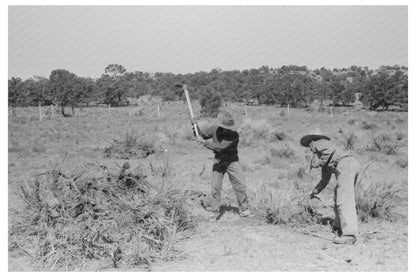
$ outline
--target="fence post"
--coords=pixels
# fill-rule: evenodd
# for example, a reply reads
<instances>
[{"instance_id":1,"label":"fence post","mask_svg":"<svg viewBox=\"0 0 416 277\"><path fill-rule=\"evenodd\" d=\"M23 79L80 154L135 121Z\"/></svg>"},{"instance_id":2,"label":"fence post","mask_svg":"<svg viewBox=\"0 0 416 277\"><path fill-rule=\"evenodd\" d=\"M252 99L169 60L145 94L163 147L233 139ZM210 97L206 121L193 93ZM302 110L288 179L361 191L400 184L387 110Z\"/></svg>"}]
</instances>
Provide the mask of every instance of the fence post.
<instances>
[{"instance_id":1,"label":"fence post","mask_svg":"<svg viewBox=\"0 0 416 277\"><path fill-rule=\"evenodd\" d=\"M331 119L333 116L333 106L331 106L330 109Z\"/></svg>"},{"instance_id":2,"label":"fence post","mask_svg":"<svg viewBox=\"0 0 416 277\"><path fill-rule=\"evenodd\" d=\"M108 114L111 115L111 109L110 111L111 105L112 104L108 104Z\"/></svg>"},{"instance_id":3,"label":"fence post","mask_svg":"<svg viewBox=\"0 0 416 277\"><path fill-rule=\"evenodd\" d=\"M158 117L160 117L160 110L159 103L156 104L157 108Z\"/></svg>"},{"instance_id":4,"label":"fence post","mask_svg":"<svg viewBox=\"0 0 416 277\"><path fill-rule=\"evenodd\" d=\"M245 113L245 117L248 117L247 107L246 103L244 103Z\"/></svg>"},{"instance_id":5,"label":"fence post","mask_svg":"<svg viewBox=\"0 0 416 277\"><path fill-rule=\"evenodd\" d=\"M55 117L54 116L54 109L53 104L50 105L51 113L51 118Z\"/></svg>"},{"instance_id":6,"label":"fence post","mask_svg":"<svg viewBox=\"0 0 416 277\"><path fill-rule=\"evenodd\" d=\"M42 119L42 110L41 103L39 100L39 120L41 123Z\"/></svg>"},{"instance_id":7,"label":"fence post","mask_svg":"<svg viewBox=\"0 0 416 277\"><path fill-rule=\"evenodd\" d=\"M290 107L289 109L289 104L287 104L287 114L289 118Z\"/></svg>"}]
</instances>

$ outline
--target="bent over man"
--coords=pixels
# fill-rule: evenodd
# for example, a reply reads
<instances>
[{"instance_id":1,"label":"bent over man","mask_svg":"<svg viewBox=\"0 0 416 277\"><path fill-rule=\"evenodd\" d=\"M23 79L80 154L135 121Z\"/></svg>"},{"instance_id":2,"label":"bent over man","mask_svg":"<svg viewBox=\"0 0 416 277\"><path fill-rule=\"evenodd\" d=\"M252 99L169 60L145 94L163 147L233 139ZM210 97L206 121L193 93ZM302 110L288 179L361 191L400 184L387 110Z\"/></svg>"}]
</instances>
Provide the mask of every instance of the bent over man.
<instances>
[{"instance_id":1,"label":"bent over man","mask_svg":"<svg viewBox=\"0 0 416 277\"><path fill-rule=\"evenodd\" d=\"M310 196L312 198L318 194L326 187L330 180L333 172L337 181L334 193L334 207L335 217L333 225L333 230L339 235L332 241L337 244L355 244L358 233L357 216L356 211L354 189L359 171L359 163L352 155L337 148L331 143L329 137L315 134L312 134L301 137L300 144L305 147L309 147L314 156L311 162L311 168L322 168L322 177L320 181L313 190Z\"/></svg>"},{"instance_id":2,"label":"bent over man","mask_svg":"<svg viewBox=\"0 0 416 277\"><path fill-rule=\"evenodd\" d=\"M241 216L245 217L250 215L248 200L246 193L246 185L242 169L239 163L238 150L239 136L232 116L227 112L224 111L219 113L217 118L218 122L214 125L207 128L198 128L201 136L197 137L197 141L205 147L213 151L215 155L212 171L211 194L212 198L211 199L210 207L214 214L213 216L218 219L221 200L222 181L225 173L228 173L229 179L236 194ZM213 139L210 141L207 139Z\"/></svg>"}]
</instances>

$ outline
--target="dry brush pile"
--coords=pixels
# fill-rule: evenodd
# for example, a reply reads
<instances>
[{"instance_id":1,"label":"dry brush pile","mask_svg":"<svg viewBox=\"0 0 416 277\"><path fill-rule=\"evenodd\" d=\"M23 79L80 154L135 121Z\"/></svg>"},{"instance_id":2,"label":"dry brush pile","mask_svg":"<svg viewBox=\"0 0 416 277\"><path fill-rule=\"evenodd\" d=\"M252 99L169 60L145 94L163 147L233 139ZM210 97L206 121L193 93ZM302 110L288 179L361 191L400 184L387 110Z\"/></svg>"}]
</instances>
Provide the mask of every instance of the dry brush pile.
<instances>
[{"instance_id":1,"label":"dry brush pile","mask_svg":"<svg viewBox=\"0 0 416 277\"><path fill-rule=\"evenodd\" d=\"M85 270L90 263L97 262L105 267L124 268L148 268L152 262L175 258L180 254L174 245L177 241L191 235L195 227L194 222L185 204L183 191L179 190L169 181L168 170L161 170L157 184L151 184L139 169L130 172L128 163L125 163L119 172L113 172L104 166L91 165L83 172L76 172L69 177L58 170L54 169L16 188L16 193L24 203L21 207L13 210L13 222L9 229L9 250L19 249L31 257L37 270Z\"/></svg>"}]
</instances>

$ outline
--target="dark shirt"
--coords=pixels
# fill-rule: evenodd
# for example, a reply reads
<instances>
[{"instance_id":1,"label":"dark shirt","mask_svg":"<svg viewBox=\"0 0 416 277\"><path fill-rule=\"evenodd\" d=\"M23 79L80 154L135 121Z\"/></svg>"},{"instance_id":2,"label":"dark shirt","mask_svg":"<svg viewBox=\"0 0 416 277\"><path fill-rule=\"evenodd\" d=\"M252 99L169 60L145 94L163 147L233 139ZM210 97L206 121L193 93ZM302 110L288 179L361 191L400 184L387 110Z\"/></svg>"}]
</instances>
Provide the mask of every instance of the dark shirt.
<instances>
[{"instance_id":1,"label":"dark shirt","mask_svg":"<svg viewBox=\"0 0 416 277\"><path fill-rule=\"evenodd\" d=\"M239 161L238 154L238 148L239 136L238 132L227 129L217 126L212 126L206 130L200 131L201 136L205 139L212 139L212 141L204 144L205 147L213 151L215 155L215 159L219 160L219 162L227 162L229 163Z\"/></svg>"}]
</instances>

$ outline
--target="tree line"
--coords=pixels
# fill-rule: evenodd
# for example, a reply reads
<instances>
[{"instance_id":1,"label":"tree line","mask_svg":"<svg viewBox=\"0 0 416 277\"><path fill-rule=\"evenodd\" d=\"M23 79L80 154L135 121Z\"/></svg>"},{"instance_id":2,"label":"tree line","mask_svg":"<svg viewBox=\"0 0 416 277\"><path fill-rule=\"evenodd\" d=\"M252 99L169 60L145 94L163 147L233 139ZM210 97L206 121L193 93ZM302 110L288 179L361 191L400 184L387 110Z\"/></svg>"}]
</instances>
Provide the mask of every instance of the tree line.
<instances>
[{"instance_id":1,"label":"tree line","mask_svg":"<svg viewBox=\"0 0 416 277\"><path fill-rule=\"evenodd\" d=\"M175 89L175 84L184 82L188 85L192 99L199 99L205 95L213 95L225 101L239 102L243 101L254 100L260 104L299 107L305 107L315 100L331 100L337 105L351 105L355 100L355 94L360 93L363 104L373 111L378 108L387 109L392 105L407 106L408 98L408 68L404 66L383 66L375 70L364 67L352 66L348 68L335 68L331 70L323 67L319 69L311 70L304 66L289 65L278 68L263 66L257 69L237 70L230 70L226 71L219 68L213 69L209 72L200 72L185 74L162 73L162 72L153 73L137 71L129 72L121 65L111 64L105 68L100 78L81 77L64 69L57 69L52 71L49 78L38 76L24 80L13 76L8 82L8 102L11 107L55 104L60 106L63 115L65 115L65 107L75 107L95 103L110 104L114 106L128 105L128 98L137 98L143 95L154 95L161 96L163 100L168 101L178 100L182 97L181 92Z\"/></svg>"}]
</instances>

